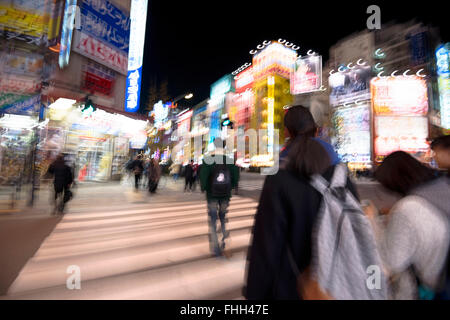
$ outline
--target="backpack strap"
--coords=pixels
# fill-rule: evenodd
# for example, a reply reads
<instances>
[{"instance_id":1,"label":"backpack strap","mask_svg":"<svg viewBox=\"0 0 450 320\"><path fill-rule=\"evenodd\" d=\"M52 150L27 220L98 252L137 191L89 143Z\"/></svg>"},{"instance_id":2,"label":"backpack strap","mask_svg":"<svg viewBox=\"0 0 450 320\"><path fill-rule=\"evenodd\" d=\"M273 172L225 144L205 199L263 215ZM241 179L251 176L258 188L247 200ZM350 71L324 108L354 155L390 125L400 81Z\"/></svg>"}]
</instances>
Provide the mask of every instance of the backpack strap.
<instances>
[{"instance_id":1,"label":"backpack strap","mask_svg":"<svg viewBox=\"0 0 450 320\"><path fill-rule=\"evenodd\" d=\"M312 186L323 195L329 187L329 183L325 178L318 174L316 174L311 176L311 180L310 182L311 186Z\"/></svg>"},{"instance_id":2,"label":"backpack strap","mask_svg":"<svg viewBox=\"0 0 450 320\"><path fill-rule=\"evenodd\" d=\"M347 181L347 176L348 172L346 164L342 163L340 163L335 166L335 170L333 176L331 180L330 187L333 188L342 188L346 187Z\"/></svg>"}]
</instances>

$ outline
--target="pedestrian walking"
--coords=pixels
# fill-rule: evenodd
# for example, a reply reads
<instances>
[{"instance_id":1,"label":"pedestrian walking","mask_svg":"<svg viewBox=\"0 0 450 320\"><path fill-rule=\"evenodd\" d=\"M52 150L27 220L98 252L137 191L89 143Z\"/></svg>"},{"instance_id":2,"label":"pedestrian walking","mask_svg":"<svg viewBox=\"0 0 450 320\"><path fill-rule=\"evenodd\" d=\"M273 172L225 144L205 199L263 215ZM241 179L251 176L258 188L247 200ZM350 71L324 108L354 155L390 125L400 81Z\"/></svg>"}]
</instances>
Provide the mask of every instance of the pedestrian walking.
<instances>
[{"instance_id":1,"label":"pedestrian walking","mask_svg":"<svg viewBox=\"0 0 450 320\"><path fill-rule=\"evenodd\" d=\"M312 177L327 182L333 181L337 165L333 165L333 158L328 150L315 137L317 128L310 111L301 106L290 107L285 116L284 123L290 137L290 142L279 171L274 175L267 176L263 186L252 232L252 242L248 252L247 262L246 286L244 290L244 296L250 300L263 300L280 299L295 300L308 298L305 293L310 296L317 292L319 287L308 285L312 282L300 281L300 275L307 275L311 267L313 250L313 240L317 234L312 231L317 222L323 198L320 192L311 185ZM348 176L344 175L341 179L344 186L341 190L349 190L355 199L359 198ZM336 230L338 226L330 223L330 230ZM344 272L348 273L352 270L336 270L336 274ZM328 244L328 238L322 239Z\"/></svg>"},{"instance_id":2,"label":"pedestrian walking","mask_svg":"<svg viewBox=\"0 0 450 320\"><path fill-rule=\"evenodd\" d=\"M226 217L232 190L236 185L239 179L239 172L232 159L225 156L224 149L224 142L220 137L214 140L215 151L213 156L209 156L204 158L200 174L201 190L206 191L206 195L208 210L210 246L212 253L217 257L223 256L225 247L225 239L230 235L226 228ZM222 238L221 244L219 244L217 232L217 217L220 219Z\"/></svg>"},{"instance_id":3,"label":"pedestrian walking","mask_svg":"<svg viewBox=\"0 0 450 320\"><path fill-rule=\"evenodd\" d=\"M148 186L149 192L153 194L154 193L156 192L161 175L161 169L157 160L155 159L151 159L150 162L148 172L148 177L149 181L148 182Z\"/></svg>"},{"instance_id":4,"label":"pedestrian walking","mask_svg":"<svg viewBox=\"0 0 450 320\"><path fill-rule=\"evenodd\" d=\"M194 173L193 160L191 160L191 162L187 164L184 168L185 185L184 189L185 193L187 190L192 191L193 181L194 177Z\"/></svg>"},{"instance_id":5,"label":"pedestrian walking","mask_svg":"<svg viewBox=\"0 0 450 320\"><path fill-rule=\"evenodd\" d=\"M194 163L192 160L193 173L192 182L192 188L191 186L192 191L195 191L196 189L197 182L199 179L199 167L198 163Z\"/></svg>"},{"instance_id":6,"label":"pedestrian walking","mask_svg":"<svg viewBox=\"0 0 450 320\"><path fill-rule=\"evenodd\" d=\"M401 196L400 200L389 210L387 224L381 223L377 216L377 211L374 207L368 211L379 236L380 247L387 272L390 277L391 299L399 300L422 299L430 299L435 296L441 295L445 285L442 279L445 275L450 241L450 179L447 175L439 177L434 171L403 151L398 151L387 156L383 162L376 170L374 176L386 189Z\"/></svg>"},{"instance_id":7,"label":"pedestrian walking","mask_svg":"<svg viewBox=\"0 0 450 320\"><path fill-rule=\"evenodd\" d=\"M141 178L144 171L144 168L141 154L140 154L136 156L134 161L130 164L130 167L135 178L135 191L138 191Z\"/></svg>"},{"instance_id":8,"label":"pedestrian walking","mask_svg":"<svg viewBox=\"0 0 450 320\"><path fill-rule=\"evenodd\" d=\"M175 163L175 161L170 167L170 173L172 176L174 181L176 182L178 180L181 169L181 165L179 163Z\"/></svg>"},{"instance_id":9,"label":"pedestrian walking","mask_svg":"<svg viewBox=\"0 0 450 320\"><path fill-rule=\"evenodd\" d=\"M54 203L55 207L54 212L56 214L64 212L65 205L72 197L72 193L70 188L74 180L73 170L65 163L64 154L59 154L56 159L49 167L47 174L54 177Z\"/></svg>"}]
</instances>

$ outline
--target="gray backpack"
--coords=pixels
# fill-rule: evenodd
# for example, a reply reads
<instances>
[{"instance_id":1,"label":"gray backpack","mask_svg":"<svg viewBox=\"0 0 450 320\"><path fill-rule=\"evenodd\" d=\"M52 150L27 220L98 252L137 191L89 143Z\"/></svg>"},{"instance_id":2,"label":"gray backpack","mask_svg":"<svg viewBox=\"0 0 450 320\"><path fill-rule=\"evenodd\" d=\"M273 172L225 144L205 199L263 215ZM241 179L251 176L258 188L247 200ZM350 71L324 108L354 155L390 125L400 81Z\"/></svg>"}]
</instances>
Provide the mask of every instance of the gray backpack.
<instances>
[{"instance_id":1,"label":"gray backpack","mask_svg":"<svg viewBox=\"0 0 450 320\"><path fill-rule=\"evenodd\" d=\"M308 269L308 281L303 282L304 290L311 291L302 298L309 299L365 300L387 299L388 291L386 278L382 270L382 261L377 248L374 233L370 222L363 211L359 203L346 187L347 181L347 168L345 164L338 164L330 183L320 175L312 176L311 185L324 196L313 230L311 263ZM300 276L293 260L292 252L289 252L290 260L295 272Z\"/></svg>"}]
</instances>

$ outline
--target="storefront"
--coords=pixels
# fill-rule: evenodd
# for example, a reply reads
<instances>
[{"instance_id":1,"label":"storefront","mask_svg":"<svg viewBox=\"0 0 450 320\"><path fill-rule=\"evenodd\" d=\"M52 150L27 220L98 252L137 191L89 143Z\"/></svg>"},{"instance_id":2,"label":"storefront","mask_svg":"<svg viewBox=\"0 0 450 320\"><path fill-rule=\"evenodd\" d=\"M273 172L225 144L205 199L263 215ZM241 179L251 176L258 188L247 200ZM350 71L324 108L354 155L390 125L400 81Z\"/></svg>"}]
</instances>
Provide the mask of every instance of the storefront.
<instances>
[{"instance_id":1,"label":"storefront","mask_svg":"<svg viewBox=\"0 0 450 320\"><path fill-rule=\"evenodd\" d=\"M78 181L104 181L120 179L123 168L130 157L130 149L141 149L145 147L147 136L146 130L147 121L132 119L123 115L110 113L100 109L82 111L84 107L76 105L74 100L61 98L49 106L47 115L50 120L50 127L59 129L60 133L58 136L63 136L63 144L62 151L73 161L75 177Z\"/></svg>"}]
</instances>

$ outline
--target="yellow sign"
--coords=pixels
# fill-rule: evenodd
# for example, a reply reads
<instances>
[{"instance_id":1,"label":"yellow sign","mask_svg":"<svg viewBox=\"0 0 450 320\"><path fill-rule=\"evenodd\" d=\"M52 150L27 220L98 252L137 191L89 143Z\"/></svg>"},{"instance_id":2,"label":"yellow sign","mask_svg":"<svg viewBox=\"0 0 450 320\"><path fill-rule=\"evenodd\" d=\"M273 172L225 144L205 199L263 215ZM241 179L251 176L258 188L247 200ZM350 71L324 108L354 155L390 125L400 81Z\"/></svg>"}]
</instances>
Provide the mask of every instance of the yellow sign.
<instances>
[{"instance_id":1,"label":"yellow sign","mask_svg":"<svg viewBox=\"0 0 450 320\"><path fill-rule=\"evenodd\" d=\"M13 32L38 38L42 37L43 35L47 35L50 40L54 36L55 30L51 30L51 34L49 34L49 25L50 29L54 29L53 27L54 19L48 14L43 15L16 9L9 6L4 6L0 6L0 25L7 31Z\"/></svg>"}]
</instances>

